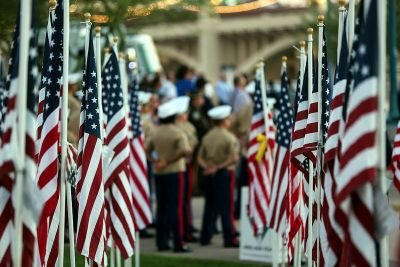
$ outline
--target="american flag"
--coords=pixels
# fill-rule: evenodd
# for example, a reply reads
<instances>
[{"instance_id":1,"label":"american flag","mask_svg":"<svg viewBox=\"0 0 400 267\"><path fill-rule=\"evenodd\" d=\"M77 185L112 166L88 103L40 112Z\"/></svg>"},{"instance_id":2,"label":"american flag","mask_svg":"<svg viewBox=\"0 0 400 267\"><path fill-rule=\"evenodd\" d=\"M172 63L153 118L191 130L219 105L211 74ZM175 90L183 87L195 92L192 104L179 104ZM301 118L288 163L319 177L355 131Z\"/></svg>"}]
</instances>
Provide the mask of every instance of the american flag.
<instances>
[{"instance_id":1,"label":"american flag","mask_svg":"<svg viewBox=\"0 0 400 267\"><path fill-rule=\"evenodd\" d=\"M115 47L104 67L102 77L102 88L107 91L104 109L107 120L105 143L111 156L110 162L106 163L105 184L105 190L109 189L110 197L109 213L111 221L111 234L116 245L122 253L123 257L127 258L133 254L135 228L134 227L133 196L129 181L130 173L129 161L130 149L129 145L127 124L121 83L119 65Z\"/></svg>"},{"instance_id":2,"label":"american flag","mask_svg":"<svg viewBox=\"0 0 400 267\"><path fill-rule=\"evenodd\" d=\"M36 63L37 57L36 32L34 15L35 7L33 2L32 9L32 19L29 31L28 64L26 117L25 164L25 176L22 176L23 182L23 208L22 206L23 235L22 266L33 266L36 240L36 231L38 220L42 207L38 189L35 183L36 171L35 143L36 141L36 93L35 88L38 75L38 69ZM23 77L19 77L19 63L19 58L21 46L19 32L20 34L20 25L18 21L12 47L12 51L6 88L9 97L4 99L5 108L3 130L0 134L1 140L1 148L0 152L3 156L1 164L0 191L1 206L0 211L0 218L2 226L0 230L0 265L6 265L10 264L10 246L14 235L12 227L12 221L14 214L11 198L14 180L16 176L15 161L12 157L5 157L8 152L15 156L16 150L18 149L14 140L17 129L16 127L16 100L19 96L17 90L20 81Z\"/></svg>"},{"instance_id":3,"label":"american flag","mask_svg":"<svg viewBox=\"0 0 400 267\"><path fill-rule=\"evenodd\" d=\"M376 142L378 122L378 52L378 27L377 0L361 1L358 17L356 21L356 34L350 61L351 71L347 84L346 93L343 106L343 124L340 129L344 131L340 140L339 175L335 177L337 185L335 195L337 204L341 206L346 215L348 222L345 226L345 237L347 249L346 261L353 266L377 266L377 249L375 236L373 184L376 178L378 161L378 151Z\"/></svg>"},{"instance_id":4,"label":"american flag","mask_svg":"<svg viewBox=\"0 0 400 267\"><path fill-rule=\"evenodd\" d=\"M320 251L319 264L324 266L325 257L329 257L330 250L327 238L326 240L327 232L326 226L329 229L329 220L324 220L327 214L327 210L325 202L325 194L323 185L325 179L324 174L321 170L322 164L322 156L324 152L324 145L326 140L328 136L328 132L330 111L330 107L332 96L332 89L330 81L329 73L327 43L325 33L325 26L323 26L323 33L322 54L321 69L319 70L321 73L321 101L321 115L320 122L321 120L320 129L320 149L318 157L317 170L320 174L321 183L320 194L321 195L317 196L316 203L320 205L320 212L321 210L320 218L317 218L319 226L319 234L317 231L316 235L320 234L319 235L319 253Z\"/></svg>"},{"instance_id":5,"label":"american flag","mask_svg":"<svg viewBox=\"0 0 400 267\"><path fill-rule=\"evenodd\" d=\"M76 246L78 251L83 255L100 265L104 264L104 260L106 245L106 236L104 202L105 204L103 179L102 172L102 152L101 127L98 95L96 65L91 28L91 25L87 25L88 35L86 46L88 50L86 59L85 78L85 86L83 89L84 94L81 107L81 117L83 120L80 124L79 149L77 189L78 215Z\"/></svg>"},{"instance_id":6,"label":"american flag","mask_svg":"<svg viewBox=\"0 0 400 267\"><path fill-rule=\"evenodd\" d=\"M261 82L263 68L259 68L256 75L255 86L253 116L252 114L250 137L248 151L247 155L250 180L249 189L249 216L252 222L255 236L265 233L267 222L267 212L270 199L271 190L272 158L272 154L275 141L275 128L272 119L272 113L264 109L262 98L261 86ZM265 120L264 116L268 116Z\"/></svg>"},{"instance_id":7,"label":"american flag","mask_svg":"<svg viewBox=\"0 0 400 267\"><path fill-rule=\"evenodd\" d=\"M285 240L287 236L288 218L288 187L290 163L290 150L292 126L293 112L289 101L288 84L286 72L286 66L283 62L281 81L281 92L279 100L279 113L277 117L277 128L276 143L274 151L274 163L272 177L272 182L271 197L267 220L268 226L283 236Z\"/></svg>"},{"instance_id":8,"label":"american flag","mask_svg":"<svg viewBox=\"0 0 400 267\"><path fill-rule=\"evenodd\" d=\"M328 135L324 147L324 182L323 180L324 196L322 214L323 223L326 231L326 242L321 235L321 247L323 251L326 266L335 266L341 257L343 244L343 230L341 225L345 225L345 216L339 206L336 205L334 197L336 187L336 183L334 177L334 165L338 150L339 126L342 115L342 108L344 97L344 92L346 87L347 69L348 57L347 32L345 26L340 34L342 39L338 49L338 59L335 78L335 83L333 88L328 130Z\"/></svg>"},{"instance_id":9,"label":"american flag","mask_svg":"<svg viewBox=\"0 0 400 267\"><path fill-rule=\"evenodd\" d=\"M305 156L316 166L317 153L318 143L318 87L316 81L315 69L312 70L313 76L313 83L311 96L309 96L308 116L304 139L303 147L302 151Z\"/></svg>"},{"instance_id":10,"label":"american flag","mask_svg":"<svg viewBox=\"0 0 400 267\"><path fill-rule=\"evenodd\" d=\"M133 85L129 93L129 117L131 121L130 136L130 180L133 196L132 195L133 204L135 228L141 230L147 227L152 221L152 216L150 200L149 178L148 177L146 156L144 148L144 136L142 130L140 108L138 98L139 83L138 82L137 77L134 77Z\"/></svg>"},{"instance_id":11,"label":"american flag","mask_svg":"<svg viewBox=\"0 0 400 267\"><path fill-rule=\"evenodd\" d=\"M16 126L16 102L18 82L18 74L19 36L20 29L18 16L16 29L11 47L12 49L9 61L9 69L3 95L2 123L0 125L0 183L0 241L0 266L12 266L11 249L11 244L13 237L13 224L14 210L11 196L15 175L14 170L15 170L13 157L5 157L8 155L15 155L15 151L17 148L15 132L17 131Z\"/></svg>"},{"instance_id":12,"label":"american flag","mask_svg":"<svg viewBox=\"0 0 400 267\"><path fill-rule=\"evenodd\" d=\"M397 189L398 190L400 191L400 121L397 126L396 133L394 140L394 142L392 154L392 170L394 175L393 182Z\"/></svg>"},{"instance_id":13,"label":"american flag","mask_svg":"<svg viewBox=\"0 0 400 267\"><path fill-rule=\"evenodd\" d=\"M300 232L303 239L304 237L304 233L305 221L303 209L304 205L303 194L303 184L302 182L304 174L308 171L304 169L305 165L304 164L305 157L303 155L300 159L294 157L292 153L296 150L293 149L295 140L300 140L301 144L303 143L304 131L301 124L302 121L305 127L307 115L308 105L303 103L303 98L307 99L307 104L308 102L308 94L306 88L305 95L303 95L303 77L308 78L303 71L299 71L296 92L296 97L294 105L294 115L295 121L292 129L291 158L289 189L289 233L288 238L289 254L293 256L296 234ZM302 108L298 105L303 104ZM304 119L301 118L304 114ZM305 112L303 115L298 113L303 113ZM297 129L295 128L297 123ZM305 71L307 71L306 67Z\"/></svg>"},{"instance_id":14,"label":"american flag","mask_svg":"<svg viewBox=\"0 0 400 267\"><path fill-rule=\"evenodd\" d=\"M44 103L45 95L47 84L48 69L49 65L50 47L50 42L52 35L52 15L54 11L49 12L49 16L46 31L46 37L44 46L44 50L42 70L41 80L40 84L38 97L37 120L37 133L38 141L40 140L43 123L43 117ZM37 154L39 151L39 142L37 142Z\"/></svg>"},{"instance_id":15,"label":"american flag","mask_svg":"<svg viewBox=\"0 0 400 267\"><path fill-rule=\"evenodd\" d=\"M298 82L298 88L296 98L296 102L295 119L292 136L291 155L291 160L293 164L306 175L308 174L308 169L304 163L306 159L303 153L304 138L305 136L307 123L308 113L308 64L306 64L304 72L303 78L299 77Z\"/></svg>"},{"instance_id":16,"label":"american flag","mask_svg":"<svg viewBox=\"0 0 400 267\"><path fill-rule=\"evenodd\" d=\"M46 74L43 74L42 83L46 77L44 93L43 106L43 121L41 130L38 143L38 164L37 183L40 189L44 202L44 207L38 232L40 258L43 264L50 266L56 265L58 260L58 230L60 217L59 178L58 176L59 172L58 151L60 130L59 131L60 105L60 93L62 84L63 60L63 1L58 1L56 8L52 10L49 19L51 22L51 38L48 34L49 40L49 51L44 53L48 54L48 58ZM43 65L46 66L46 58Z\"/></svg>"}]
</instances>

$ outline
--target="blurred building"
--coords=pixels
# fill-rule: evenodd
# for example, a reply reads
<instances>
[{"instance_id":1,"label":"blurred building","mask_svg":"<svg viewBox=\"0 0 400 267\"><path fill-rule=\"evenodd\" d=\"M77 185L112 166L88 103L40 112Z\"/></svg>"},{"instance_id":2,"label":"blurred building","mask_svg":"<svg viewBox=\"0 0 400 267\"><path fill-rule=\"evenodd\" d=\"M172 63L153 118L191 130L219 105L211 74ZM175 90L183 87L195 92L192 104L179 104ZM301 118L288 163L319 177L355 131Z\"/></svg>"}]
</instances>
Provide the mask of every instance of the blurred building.
<instances>
[{"instance_id":1,"label":"blurred building","mask_svg":"<svg viewBox=\"0 0 400 267\"><path fill-rule=\"evenodd\" d=\"M189 22L169 23L162 23L141 28L140 32L152 36L161 59L161 64L166 68L172 69L180 64L185 64L206 75L210 80L215 81L218 77L221 68L228 68L240 72L251 72L254 68L256 63L262 59L267 63L268 79L278 79L280 70L280 57L285 54L289 57L288 70L290 76L294 77L297 70L297 52L291 45L298 45L298 41L306 39L306 31L307 21L312 21L312 13L307 0L286 0L228 1L229 5L219 5L223 0L211 0L216 5L213 13L208 10L198 10L198 20Z\"/></svg>"}]
</instances>

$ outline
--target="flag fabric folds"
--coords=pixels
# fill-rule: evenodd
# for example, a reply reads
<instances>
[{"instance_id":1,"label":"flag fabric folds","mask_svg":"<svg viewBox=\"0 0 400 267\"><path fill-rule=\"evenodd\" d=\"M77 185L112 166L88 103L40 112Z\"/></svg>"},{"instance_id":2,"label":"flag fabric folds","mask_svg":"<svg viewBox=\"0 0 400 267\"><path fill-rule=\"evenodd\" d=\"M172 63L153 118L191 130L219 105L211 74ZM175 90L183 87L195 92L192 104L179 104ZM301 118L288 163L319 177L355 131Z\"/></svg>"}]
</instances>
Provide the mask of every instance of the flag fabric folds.
<instances>
[{"instance_id":1,"label":"flag fabric folds","mask_svg":"<svg viewBox=\"0 0 400 267\"><path fill-rule=\"evenodd\" d=\"M126 115L126 111L123 105L124 101L118 60L115 47L111 52L110 56L104 67L102 77L102 86L107 92L103 101L106 105L104 109L107 122L106 131L105 144L107 147L110 159L106 160L106 164L104 178L105 188L109 193L109 211L111 236L124 258L127 258L133 254L135 228L134 227L134 218L132 189L130 185L130 174L129 159L130 151Z\"/></svg>"},{"instance_id":2,"label":"flag fabric folds","mask_svg":"<svg viewBox=\"0 0 400 267\"><path fill-rule=\"evenodd\" d=\"M353 266L378 266L374 219L375 215L374 208L374 191L373 184L376 178L378 161L378 152L376 140L378 121L378 64L378 28L377 0L361 1L358 17L356 21L356 35L352 50L350 64L350 73L347 83L347 87L343 107L343 123L341 128L342 134L340 141L339 171L336 180L336 188L335 195L337 204L341 206L346 215L347 222L344 226L346 251L347 255L341 259Z\"/></svg>"},{"instance_id":3,"label":"flag fabric folds","mask_svg":"<svg viewBox=\"0 0 400 267\"><path fill-rule=\"evenodd\" d=\"M9 72L5 86L2 79L1 85L2 99L0 122L0 203L0 219L1 223L0 232L0 265L11 266L11 245L14 241L15 235L14 222L15 202L16 192L14 185L17 179L22 179L23 194L22 211L22 245L21 264L24 266L34 266L34 260L37 255L37 234L36 230L42 206L41 198L35 181L36 175L36 153L35 148L36 138L36 82L38 77L37 58L36 27L34 20L35 6L33 2L30 26L30 32L28 48L27 73L28 77L21 77L19 71L20 58L22 46L20 32L20 28L19 15L13 42L11 57L9 61ZM25 155L21 155L24 159L24 170L23 175L17 175L17 155L16 151L20 145L16 140L17 131L19 131L16 121L20 120L17 111L17 101L18 97L22 97L19 88L22 79L27 78L27 84L26 93L27 101L24 107L26 109L25 128Z\"/></svg>"},{"instance_id":4,"label":"flag fabric folds","mask_svg":"<svg viewBox=\"0 0 400 267\"><path fill-rule=\"evenodd\" d=\"M149 179L148 175L146 155L144 148L144 136L142 130L141 115L138 97L139 82L135 76L133 83L133 85L129 93L129 108L130 130L129 137L130 155L129 159L130 167L130 182L132 190L132 194L134 217L135 226L136 230L141 230L146 228L152 221L152 215L150 197Z\"/></svg>"},{"instance_id":5,"label":"flag fabric folds","mask_svg":"<svg viewBox=\"0 0 400 267\"><path fill-rule=\"evenodd\" d=\"M400 190L400 121L397 126L393 149L392 154L392 165L391 163L392 170L394 175L393 182L399 192Z\"/></svg>"},{"instance_id":6,"label":"flag fabric folds","mask_svg":"<svg viewBox=\"0 0 400 267\"><path fill-rule=\"evenodd\" d=\"M49 42L49 46L48 59L44 59L44 67L47 61L47 69L43 75L42 80L46 77L43 102L43 121L41 126L40 135L38 141L38 163L37 182L44 202L44 206L40 226L38 230L40 256L42 263L52 267L58 263L58 232L60 217L59 174L60 168L59 164L58 151L60 144L60 131L59 127L60 115L60 102L61 88L63 79L62 75L63 71L63 1L58 1L56 8L51 11L49 18L51 21L51 38L48 34Z\"/></svg>"},{"instance_id":7,"label":"flag fabric folds","mask_svg":"<svg viewBox=\"0 0 400 267\"><path fill-rule=\"evenodd\" d=\"M288 84L286 72L286 66L284 62L282 69L281 84L281 91L279 101L279 112L276 125L277 126L276 143L274 151L274 159L275 161L273 166L272 181L270 205L267 218L267 223L269 227L273 229L282 236L284 240L287 240L288 224L288 187L290 163L290 148L292 127L293 113L289 99L288 88Z\"/></svg>"},{"instance_id":8,"label":"flag fabric folds","mask_svg":"<svg viewBox=\"0 0 400 267\"><path fill-rule=\"evenodd\" d=\"M261 71L264 71L263 68L259 68L256 75L255 86L253 115L252 115L250 135L249 146L247 156L248 161L249 185L249 216L252 222L255 235L261 235L266 231L268 206L270 201L271 190L272 154L275 142L275 128L272 119L272 112L264 110L261 89ZM265 120L264 116L268 117Z\"/></svg>"},{"instance_id":9,"label":"flag fabric folds","mask_svg":"<svg viewBox=\"0 0 400 267\"><path fill-rule=\"evenodd\" d=\"M336 205L335 198L336 183L334 178L335 172L335 160L338 156L339 134L339 127L342 116L342 109L346 85L348 56L347 34L346 27L343 27L342 33L339 33L342 37L338 50L338 59L330 109L329 124L327 131L327 138L324 145L324 156L323 160L324 178L323 182L324 196L322 214L326 236L327 244L325 248L325 262L326 266L337 266L342 254L343 240L343 230L341 225L345 225L345 215L338 205ZM322 249L324 250L323 244Z\"/></svg>"},{"instance_id":10,"label":"flag fabric folds","mask_svg":"<svg viewBox=\"0 0 400 267\"><path fill-rule=\"evenodd\" d=\"M86 46L88 52L85 61L85 85L83 89L84 94L81 107L81 118L80 127L78 165L78 173L76 194L78 205L78 215L76 245L78 251L87 258L91 259L99 265L103 265L105 261L106 238L105 215L105 205L102 162L102 147L100 113L98 95L96 65L91 28L91 25L87 25L87 32L88 36Z\"/></svg>"}]
</instances>

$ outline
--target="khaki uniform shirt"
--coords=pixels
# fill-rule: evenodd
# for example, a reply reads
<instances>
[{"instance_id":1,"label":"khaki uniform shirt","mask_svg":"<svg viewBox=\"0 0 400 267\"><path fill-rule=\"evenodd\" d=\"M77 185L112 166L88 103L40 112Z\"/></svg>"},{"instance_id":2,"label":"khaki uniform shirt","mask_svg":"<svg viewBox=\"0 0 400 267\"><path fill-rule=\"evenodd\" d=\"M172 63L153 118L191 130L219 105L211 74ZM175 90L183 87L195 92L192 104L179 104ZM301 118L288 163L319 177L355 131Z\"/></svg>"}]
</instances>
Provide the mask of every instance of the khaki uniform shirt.
<instances>
[{"instance_id":1,"label":"khaki uniform shirt","mask_svg":"<svg viewBox=\"0 0 400 267\"><path fill-rule=\"evenodd\" d=\"M219 127L214 127L205 135L203 139L198 153L201 158L208 164L212 164L214 165L222 163L232 158L238 154L238 142L235 136L226 129Z\"/></svg>"},{"instance_id":2,"label":"khaki uniform shirt","mask_svg":"<svg viewBox=\"0 0 400 267\"><path fill-rule=\"evenodd\" d=\"M145 139L150 137L154 129L154 125L149 114L142 114L141 118L142 122L142 126L143 132Z\"/></svg>"},{"instance_id":3,"label":"khaki uniform shirt","mask_svg":"<svg viewBox=\"0 0 400 267\"><path fill-rule=\"evenodd\" d=\"M68 97L68 108L69 112L68 119L68 127L67 140L76 147L77 147L79 139L79 134L80 114L80 106L81 106L79 102L74 96L70 95Z\"/></svg>"},{"instance_id":4,"label":"khaki uniform shirt","mask_svg":"<svg viewBox=\"0 0 400 267\"><path fill-rule=\"evenodd\" d=\"M176 125L172 124L167 124L156 127L150 137L146 141L146 150L151 151L155 150L157 154L157 159L162 160L168 160L175 157L178 154L191 151L188 140L186 136ZM183 172L186 170L185 160L184 156L178 160L170 164L165 168L159 171L154 170L156 174L166 174L170 173Z\"/></svg>"},{"instance_id":5,"label":"khaki uniform shirt","mask_svg":"<svg viewBox=\"0 0 400 267\"><path fill-rule=\"evenodd\" d=\"M189 122L185 122L181 123L178 123L176 124L181 131L187 136L189 143L190 146L193 151L196 146L197 146L198 142L198 140L196 130L193 125Z\"/></svg>"}]
</instances>

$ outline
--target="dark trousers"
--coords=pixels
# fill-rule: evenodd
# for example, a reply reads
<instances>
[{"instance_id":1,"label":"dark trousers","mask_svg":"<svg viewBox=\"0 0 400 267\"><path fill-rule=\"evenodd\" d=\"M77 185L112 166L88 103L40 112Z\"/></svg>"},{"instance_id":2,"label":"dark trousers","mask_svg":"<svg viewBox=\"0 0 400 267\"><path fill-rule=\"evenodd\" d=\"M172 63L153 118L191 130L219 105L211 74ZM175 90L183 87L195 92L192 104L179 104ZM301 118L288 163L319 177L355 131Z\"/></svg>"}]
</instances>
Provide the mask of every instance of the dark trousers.
<instances>
[{"instance_id":1,"label":"dark trousers","mask_svg":"<svg viewBox=\"0 0 400 267\"><path fill-rule=\"evenodd\" d=\"M194 168L193 164L187 164L187 169L184 176L184 207L183 211L184 217L184 238L186 239L190 239L191 237L191 230L193 226L192 213L192 206L191 204L192 200L194 172Z\"/></svg>"},{"instance_id":2,"label":"dark trousers","mask_svg":"<svg viewBox=\"0 0 400 267\"><path fill-rule=\"evenodd\" d=\"M173 240L174 248L178 249L183 247L183 180L183 173L170 173L172 174L155 175L157 201L156 224L156 244L159 249L167 248L168 246L170 233L173 232Z\"/></svg>"},{"instance_id":3,"label":"dark trousers","mask_svg":"<svg viewBox=\"0 0 400 267\"><path fill-rule=\"evenodd\" d=\"M222 224L224 240L224 244L226 245L230 244L233 240L232 210L231 185L231 178L228 170L224 169L218 171L215 175L205 177L205 203L201 234L201 241L205 243L209 242L214 234L216 218L220 215L222 220Z\"/></svg>"},{"instance_id":4,"label":"dark trousers","mask_svg":"<svg viewBox=\"0 0 400 267\"><path fill-rule=\"evenodd\" d=\"M248 180L247 162L247 158L242 156L239 161L239 164L237 170L237 190L236 195L235 210L234 214L236 219L240 219L241 201L241 191L242 187L248 185Z\"/></svg>"}]
</instances>

